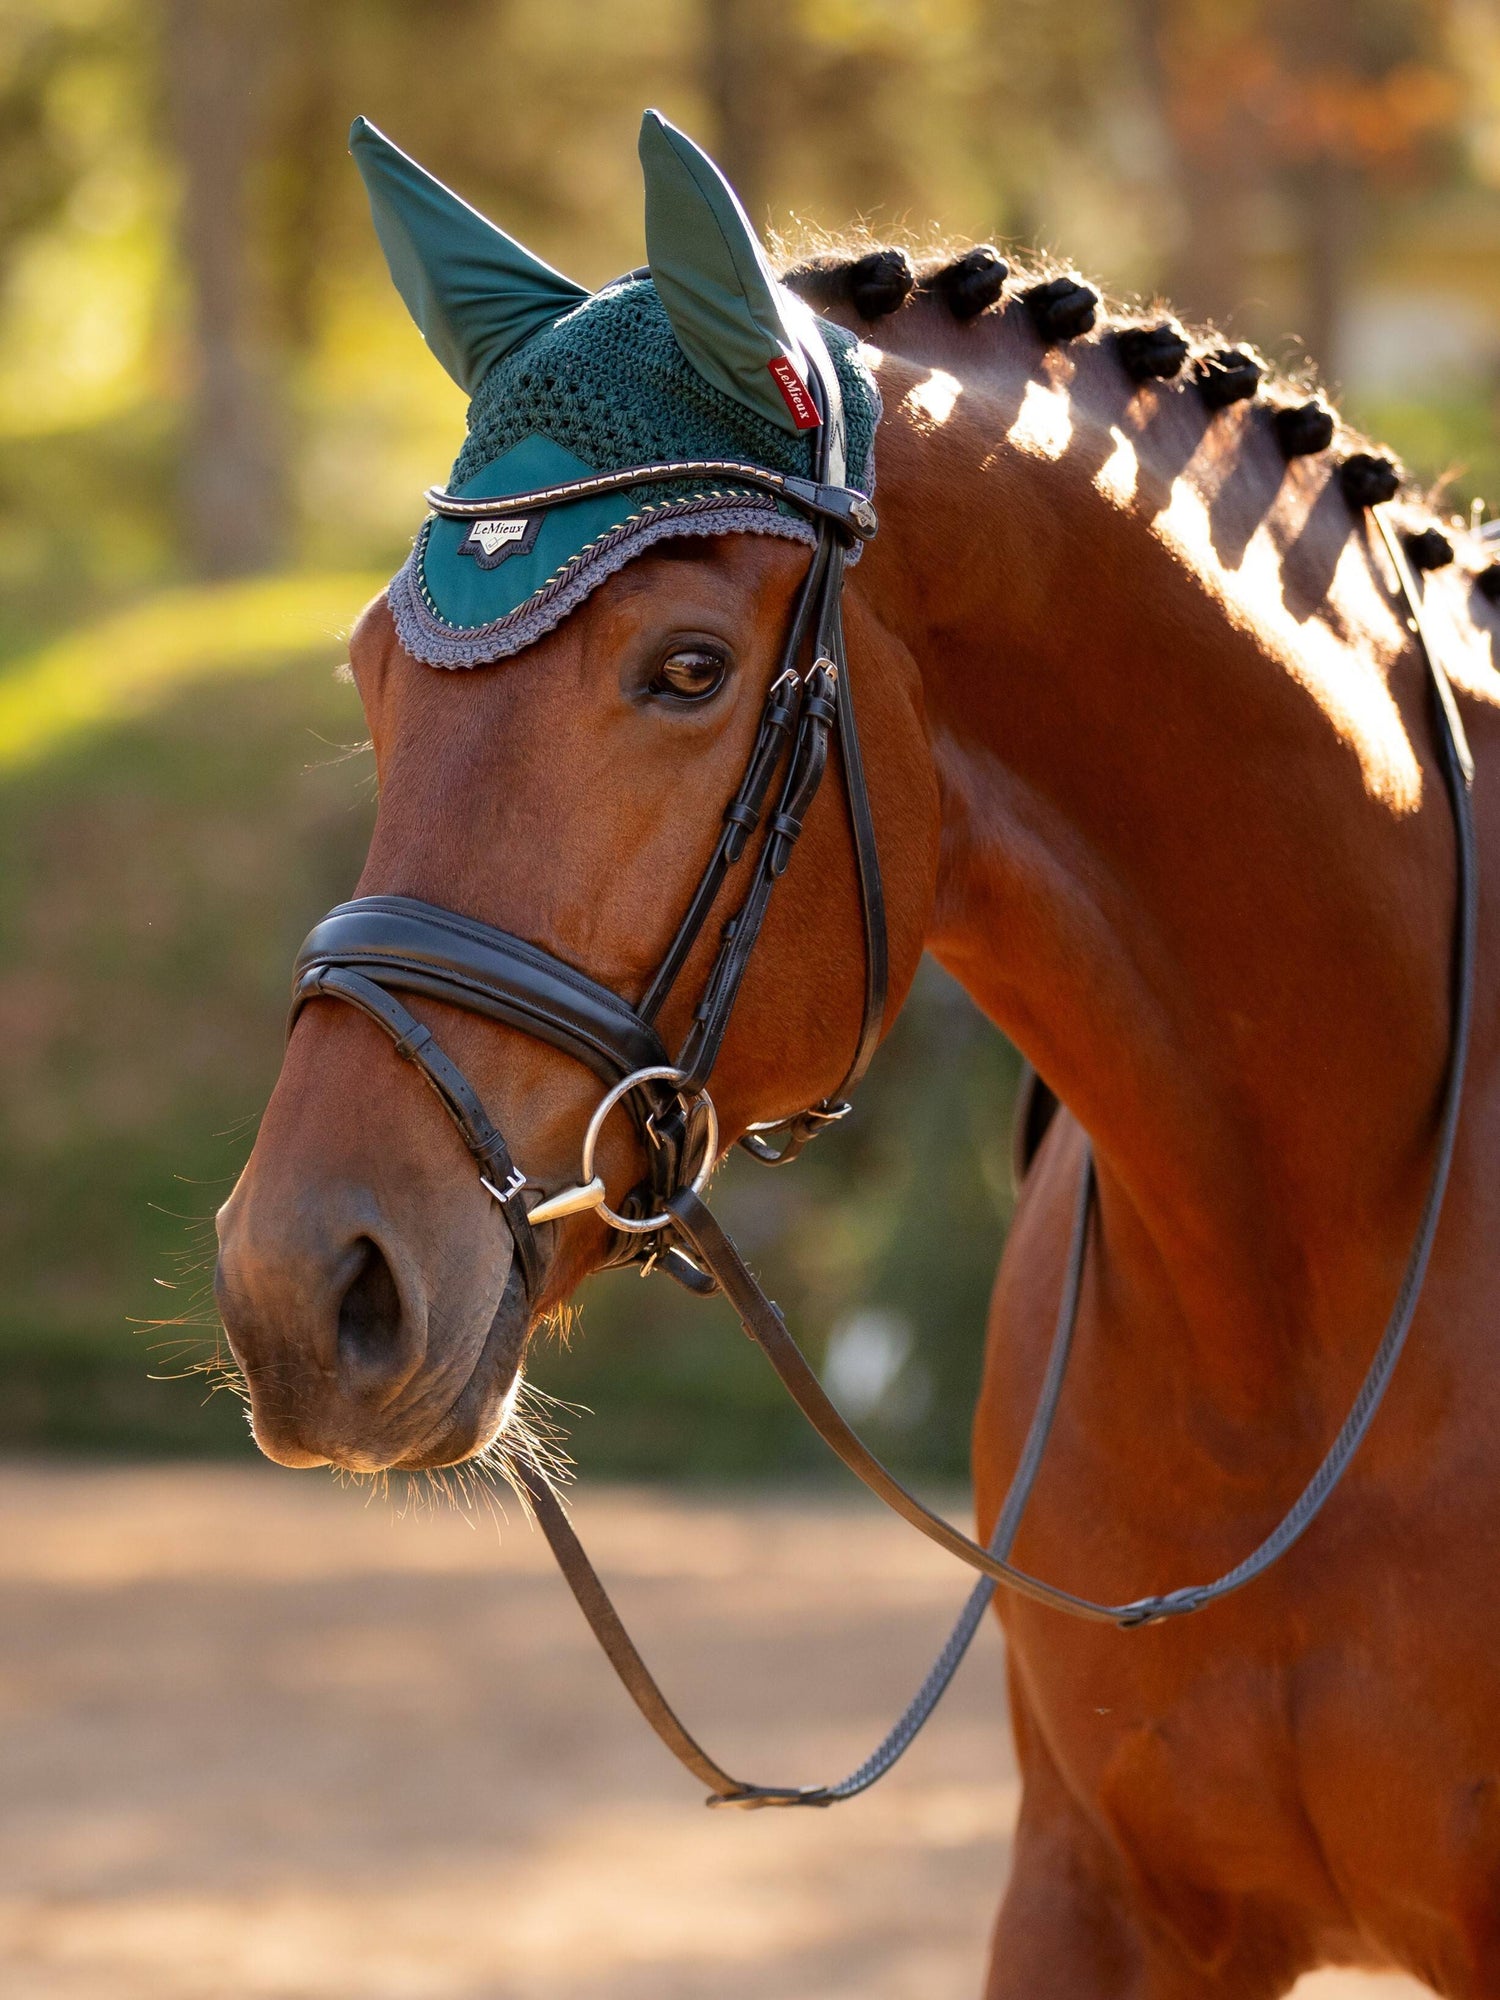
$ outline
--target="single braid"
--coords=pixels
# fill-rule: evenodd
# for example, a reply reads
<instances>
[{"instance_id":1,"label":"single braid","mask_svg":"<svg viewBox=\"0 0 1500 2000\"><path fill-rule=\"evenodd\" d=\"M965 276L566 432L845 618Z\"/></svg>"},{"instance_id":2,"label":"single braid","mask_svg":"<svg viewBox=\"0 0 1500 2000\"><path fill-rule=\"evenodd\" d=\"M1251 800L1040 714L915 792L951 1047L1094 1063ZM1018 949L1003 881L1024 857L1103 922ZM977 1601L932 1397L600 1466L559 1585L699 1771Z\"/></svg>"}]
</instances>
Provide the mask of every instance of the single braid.
<instances>
[{"instance_id":1,"label":"single braid","mask_svg":"<svg viewBox=\"0 0 1500 2000\"><path fill-rule=\"evenodd\" d=\"M1278 442L1286 459L1319 453L1327 448L1334 436L1335 422L1333 412L1319 399L1315 398L1301 404L1283 406L1274 412L1273 422Z\"/></svg>"},{"instance_id":2,"label":"single braid","mask_svg":"<svg viewBox=\"0 0 1500 2000\"><path fill-rule=\"evenodd\" d=\"M1195 363L1194 380L1205 403L1215 411L1255 396L1265 373L1264 365L1252 349L1240 347L1218 349L1200 356Z\"/></svg>"},{"instance_id":3,"label":"single braid","mask_svg":"<svg viewBox=\"0 0 1500 2000\"><path fill-rule=\"evenodd\" d=\"M1121 329L1115 336L1117 351L1127 374L1136 381L1167 380L1178 375L1190 352L1190 344L1182 328L1171 319L1148 326L1134 326Z\"/></svg>"},{"instance_id":4,"label":"single braid","mask_svg":"<svg viewBox=\"0 0 1500 2000\"><path fill-rule=\"evenodd\" d=\"M1389 455L1361 451L1352 454L1343 460L1339 467L1339 479L1344 494L1351 507L1357 510L1382 504L1392 499L1400 489L1402 482L1402 471Z\"/></svg>"},{"instance_id":5,"label":"single braid","mask_svg":"<svg viewBox=\"0 0 1500 2000\"><path fill-rule=\"evenodd\" d=\"M1095 290L1074 277L1060 276L1031 286L1020 294L1041 337L1048 343L1067 341L1090 332L1096 321L1099 297Z\"/></svg>"},{"instance_id":6,"label":"single braid","mask_svg":"<svg viewBox=\"0 0 1500 2000\"><path fill-rule=\"evenodd\" d=\"M965 321L976 317L994 305L1002 295L1009 268L1007 262L991 244L974 247L923 280L923 288L939 297L956 319Z\"/></svg>"}]
</instances>

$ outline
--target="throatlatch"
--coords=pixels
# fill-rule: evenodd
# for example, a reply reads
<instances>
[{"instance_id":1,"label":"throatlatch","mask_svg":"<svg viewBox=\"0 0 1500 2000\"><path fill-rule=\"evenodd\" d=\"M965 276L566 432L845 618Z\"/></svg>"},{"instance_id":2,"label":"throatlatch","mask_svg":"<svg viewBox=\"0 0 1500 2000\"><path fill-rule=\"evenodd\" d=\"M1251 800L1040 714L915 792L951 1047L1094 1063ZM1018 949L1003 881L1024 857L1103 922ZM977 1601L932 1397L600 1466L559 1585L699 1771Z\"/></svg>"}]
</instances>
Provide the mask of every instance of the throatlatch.
<instances>
[{"instance_id":1,"label":"throatlatch","mask_svg":"<svg viewBox=\"0 0 1500 2000\"><path fill-rule=\"evenodd\" d=\"M1008 1560L1058 1410L1097 1208L1093 1159L1086 1149L1058 1318L1037 1408L989 1547L982 1547L922 1504L878 1461L837 1412L783 1321L701 1198L720 1143L709 1086L776 883L784 874L836 742L857 872L867 961L861 1026L840 1091L789 1119L751 1128L740 1143L768 1165L790 1161L811 1137L842 1116L882 1034L889 961L877 839L862 764L841 614L844 567L877 526L869 494L846 481L846 352L773 280L732 192L692 144L649 114L641 148L647 168L650 272L683 350L715 392L795 437L810 463L791 471L726 455L668 456L502 493L429 492L433 523L461 526L480 554L518 546L514 525L560 515L648 490L689 499L750 493L795 517L813 549L745 771L676 935L638 1009L539 946L410 897L376 896L341 905L313 931L297 961L292 1015L317 995L361 1008L428 1081L458 1128L511 1232L528 1297L535 1297L543 1267L537 1232L573 1213L598 1209L611 1229L609 1260L665 1270L697 1292L722 1292L808 1420L842 1461L893 1511L981 1576L931 1671L895 1727L855 1773L825 1787L761 1786L735 1780L691 1737L644 1664L552 1491L537 1473L524 1474L528 1495L569 1585L628 1692L672 1754L709 1787L711 1805L826 1806L865 1790L901 1756L951 1680L998 1584L1068 1615L1130 1628L1192 1613L1259 1577L1309 1528L1353 1457L1386 1390L1415 1313L1454 1156L1471 1022L1477 917L1477 862L1470 793L1474 769L1451 689L1424 625L1420 593L1383 510L1373 508L1429 678L1441 763L1457 832L1458 909L1454 945L1450 1052L1429 1187L1392 1313L1349 1414L1306 1487L1275 1529L1221 1577L1156 1595L1106 1604L1038 1579ZM526 1203L532 1186L468 1081L396 993L430 996L536 1034L591 1069L607 1087L582 1142L578 1183ZM473 210L447 217L441 200L464 207L393 150L374 150L372 197L394 272L435 349L464 381L495 342L508 355L517 325L550 328L587 298L504 237L494 262L527 297L499 312L445 311L433 271L475 255ZM727 888L743 879L681 1049L670 1056L654 1024ZM647 1177L614 1209L592 1162L603 1121L618 1104L635 1120ZM644 546L651 520L638 514L607 553ZM449 227L425 260L413 246L435 216ZM502 652L538 606L522 599ZM694 257L712 265L710 284L695 284ZM570 558L561 574L594 585Z\"/></svg>"}]
</instances>

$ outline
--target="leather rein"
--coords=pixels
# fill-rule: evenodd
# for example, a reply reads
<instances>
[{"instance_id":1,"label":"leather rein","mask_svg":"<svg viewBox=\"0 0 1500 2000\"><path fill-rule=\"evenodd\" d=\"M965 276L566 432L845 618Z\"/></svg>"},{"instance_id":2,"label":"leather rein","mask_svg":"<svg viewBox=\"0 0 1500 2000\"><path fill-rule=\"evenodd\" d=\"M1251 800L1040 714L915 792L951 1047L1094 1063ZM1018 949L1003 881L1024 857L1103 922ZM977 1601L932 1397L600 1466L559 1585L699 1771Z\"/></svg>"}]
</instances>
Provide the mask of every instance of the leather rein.
<instances>
[{"instance_id":1,"label":"leather rein","mask_svg":"<svg viewBox=\"0 0 1500 2000\"><path fill-rule=\"evenodd\" d=\"M606 1262L662 1269L699 1294L722 1292L804 1415L844 1464L892 1510L980 1576L957 1622L910 1705L866 1761L840 1782L811 1787L754 1785L731 1776L689 1734L644 1663L544 1476L527 1466L518 1475L567 1582L624 1687L667 1748L708 1787L710 1806L826 1806L858 1794L884 1774L907 1748L951 1681L998 1585L1072 1616L1132 1629L1202 1609L1261 1575L1310 1527L1352 1459L1388 1386L1418 1304L1455 1150L1472 1011L1477 921L1477 856L1470 794L1474 767L1450 685L1425 627L1419 593L1398 537L1380 509L1372 509L1429 679L1439 754L1457 836L1457 895L1449 1055L1428 1189L1390 1318L1349 1413L1312 1477L1277 1526L1242 1560L1213 1580L1118 1603L1099 1602L1039 1579L1008 1560L1057 1412L1076 1324L1097 1193L1092 1154L1086 1146L1056 1327L1037 1406L989 1546L979 1545L917 1499L872 1454L835 1408L784 1322L701 1197L719 1154L718 1122L707 1089L775 884L785 871L836 741L856 865L865 942L865 991L859 1039L840 1090L791 1118L751 1127L739 1144L767 1165L787 1164L815 1134L843 1117L882 1035L889 956L878 851L853 706L841 611L846 551L877 529L870 499L845 485L839 383L820 337L805 343L822 422L817 479L795 479L732 461L672 461L502 499L462 502L435 488L426 497L435 514L496 519L661 479L708 476L775 494L811 522L817 538L742 780L726 808L712 854L663 961L637 1008L541 947L446 909L403 896L369 896L338 906L309 934L296 962L291 1021L312 997L336 998L365 1012L436 1091L512 1234L519 1280L533 1300L543 1279L537 1231L569 1214L597 1208L612 1229ZM590 1068L607 1087L584 1135L580 1183L527 1204L533 1188L468 1079L397 994L430 997L530 1032ZM747 882L720 941L682 1047L670 1057L655 1021L730 880ZM646 1177L615 1210L592 1164L600 1129L617 1104L632 1117L647 1160Z\"/></svg>"}]
</instances>

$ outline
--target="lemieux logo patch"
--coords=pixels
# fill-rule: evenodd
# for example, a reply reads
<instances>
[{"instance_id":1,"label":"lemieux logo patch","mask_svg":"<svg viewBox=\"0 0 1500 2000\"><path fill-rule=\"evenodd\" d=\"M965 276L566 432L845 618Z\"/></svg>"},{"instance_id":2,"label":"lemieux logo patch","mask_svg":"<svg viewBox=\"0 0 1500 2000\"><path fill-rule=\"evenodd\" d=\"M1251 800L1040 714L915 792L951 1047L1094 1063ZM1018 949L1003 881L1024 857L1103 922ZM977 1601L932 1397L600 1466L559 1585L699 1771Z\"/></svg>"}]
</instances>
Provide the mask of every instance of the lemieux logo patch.
<instances>
[{"instance_id":1,"label":"lemieux logo patch","mask_svg":"<svg viewBox=\"0 0 1500 2000\"><path fill-rule=\"evenodd\" d=\"M536 541L543 517L541 512L534 515L474 520L457 553L474 557L481 569L492 570L514 555L529 553Z\"/></svg>"},{"instance_id":2,"label":"lemieux logo patch","mask_svg":"<svg viewBox=\"0 0 1500 2000\"><path fill-rule=\"evenodd\" d=\"M783 356L779 356L766 364L799 431L819 427L822 421L807 386L791 361Z\"/></svg>"}]
</instances>

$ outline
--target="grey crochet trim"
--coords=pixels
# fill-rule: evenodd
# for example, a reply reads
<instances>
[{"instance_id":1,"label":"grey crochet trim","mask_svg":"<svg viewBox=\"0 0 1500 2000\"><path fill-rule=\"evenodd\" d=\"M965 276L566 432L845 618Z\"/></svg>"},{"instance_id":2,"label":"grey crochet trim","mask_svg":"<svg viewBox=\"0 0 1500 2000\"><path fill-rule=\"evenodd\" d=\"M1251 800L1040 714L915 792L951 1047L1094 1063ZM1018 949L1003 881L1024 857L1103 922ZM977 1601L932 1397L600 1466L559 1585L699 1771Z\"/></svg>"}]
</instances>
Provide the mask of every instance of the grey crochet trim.
<instances>
[{"instance_id":1,"label":"grey crochet trim","mask_svg":"<svg viewBox=\"0 0 1500 2000\"><path fill-rule=\"evenodd\" d=\"M804 518L786 515L758 497L719 495L667 504L644 520L638 517L609 532L565 566L550 583L506 616L475 628L456 627L443 620L426 598L421 572L426 529L389 587L388 599L400 642L411 657L436 668L463 669L489 664L519 652L550 631L611 575L654 543L671 536L756 532L815 544L816 532Z\"/></svg>"}]
</instances>

